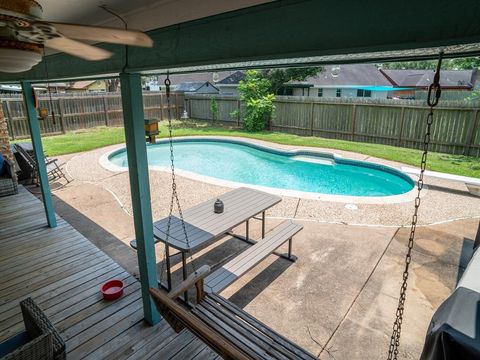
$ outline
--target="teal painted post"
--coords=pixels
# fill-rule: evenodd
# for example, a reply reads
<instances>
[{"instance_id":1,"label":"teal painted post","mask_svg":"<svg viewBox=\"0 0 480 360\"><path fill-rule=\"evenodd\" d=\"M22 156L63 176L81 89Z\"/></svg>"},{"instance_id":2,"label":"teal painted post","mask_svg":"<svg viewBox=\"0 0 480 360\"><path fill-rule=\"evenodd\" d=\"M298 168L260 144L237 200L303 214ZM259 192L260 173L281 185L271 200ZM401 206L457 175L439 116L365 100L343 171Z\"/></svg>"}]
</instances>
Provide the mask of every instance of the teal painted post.
<instances>
[{"instance_id":1,"label":"teal painted post","mask_svg":"<svg viewBox=\"0 0 480 360\"><path fill-rule=\"evenodd\" d=\"M141 283L144 311L144 319L152 325L159 322L160 317L148 292L149 287L158 287L156 269L155 248L154 244L148 168L144 124L144 113L140 74L121 73L120 78L123 112L127 151L130 182L132 204L134 219L135 233L137 244L137 252Z\"/></svg>"},{"instance_id":2,"label":"teal painted post","mask_svg":"<svg viewBox=\"0 0 480 360\"><path fill-rule=\"evenodd\" d=\"M28 122L34 151L37 163L38 174L41 191L46 215L48 226L52 228L57 227L55 212L52 199L45 162L38 117L35 107L35 103L32 85L28 82L23 81L21 82L24 101L27 113Z\"/></svg>"}]
</instances>

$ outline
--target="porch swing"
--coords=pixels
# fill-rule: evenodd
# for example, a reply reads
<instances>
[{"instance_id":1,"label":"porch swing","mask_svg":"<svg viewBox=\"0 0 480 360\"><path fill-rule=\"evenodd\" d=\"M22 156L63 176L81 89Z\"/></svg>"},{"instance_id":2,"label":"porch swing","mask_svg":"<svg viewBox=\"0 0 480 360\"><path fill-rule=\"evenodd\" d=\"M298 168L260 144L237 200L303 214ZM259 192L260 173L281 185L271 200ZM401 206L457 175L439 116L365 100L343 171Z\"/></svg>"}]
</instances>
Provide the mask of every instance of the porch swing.
<instances>
[{"instance_id":1,"label":"porch swing","mask_svg":"<svg viewBox=\"0 0 480 360\"><path fill-rule=\"evenodd\" d=\"M193 271L186 279L173 289L166 290L159 288L150 288L149 291L159 312L177 333L186 328L194 334L225 359L318 359L314 355L309 353L217 294L204 292L204 278L210 273L210 266L204 265L197 269L190 251L190 261ZM433 82L429 87L427 102L429 109L426 121L420 172L417 184L417 195L415 200L404 270L396 314L388 352L387 359L397 359L402 325L411 256L415 238L415 233L418 217L418 211L421 201L420 195L424 185L424 173L426 168L428 152L434 115L433 109L438 103L441 95L440 74L443 52L440 52ZM164 264L169 261L167 251L170 235L170 226L174 206L176 204L187 246L190 246L177 191L175 173L172 128L172 116L170 106L170 82L168 74L165 83L168 112L168 123L172 184L172 191L160 279L161 284L164 271ZM192 306L190 311L175 300L195 285L196 291L196 304Z\"/></svg>"}]
</instances>

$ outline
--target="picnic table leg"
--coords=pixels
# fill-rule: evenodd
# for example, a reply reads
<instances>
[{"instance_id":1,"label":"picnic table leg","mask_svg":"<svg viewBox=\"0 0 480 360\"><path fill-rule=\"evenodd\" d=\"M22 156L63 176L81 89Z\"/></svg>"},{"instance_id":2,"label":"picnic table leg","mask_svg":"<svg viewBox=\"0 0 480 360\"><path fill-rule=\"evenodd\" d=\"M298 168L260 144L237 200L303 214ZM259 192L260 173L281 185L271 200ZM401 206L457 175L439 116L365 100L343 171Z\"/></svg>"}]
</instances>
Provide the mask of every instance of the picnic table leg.
<instances>
[{"instance_id":1,"label":"picnic table leg","mask_svg":"<svg viewBox=\"0 0 480 360\"><path fill-rule=\"evenodd\" d=\"M262 214L262 239L264 239L265 235L265 211L263 211Z\"/></svg>"},{"instance_id":2,"label":"picnic table leg","mask_svg":"<svg viewBox=\"0 0 480 360\"><path fill-rule=\"evenodd\" d=\"M292 238L290 238L288 244L288 259L290 260L292 259L291 255L292 249Z\"/></svg>"},{"instance_id":3,"label":"picnic table leg","mask_svg":"<svg viewBox=\"0 0 480 360\"><path fill-rule=\"evenodd\" d=\"M186 280L187 276L186 263L186 254L185 252L181 252L182 256L182 266L183 276L183 280ZM184 293L184 300L187 304L188 302L188 291L187 289Z\"/></svg>"},{"instance_id":4,"label":"picnic table leg","mask_svg":"<svg viewBox=\"0 0 480 360\"><path fill-rule=\"evenodd\" d=\"M247 220L246 223L246 235L245 239L248 243L249 241L249 220Z\"/></svg>"},{"instance_id":5,"label":"picnic table leg","mask_svg":"<svg viewBox=\"0 0 480 360\"><path fill-rule=\"evenodd\" d=\"M165 258L167 269L167 286L169 292L172 288L171 271L169 247L168 245L165 245L165 252L166 258Z\"/></svg>"}]
</instances>

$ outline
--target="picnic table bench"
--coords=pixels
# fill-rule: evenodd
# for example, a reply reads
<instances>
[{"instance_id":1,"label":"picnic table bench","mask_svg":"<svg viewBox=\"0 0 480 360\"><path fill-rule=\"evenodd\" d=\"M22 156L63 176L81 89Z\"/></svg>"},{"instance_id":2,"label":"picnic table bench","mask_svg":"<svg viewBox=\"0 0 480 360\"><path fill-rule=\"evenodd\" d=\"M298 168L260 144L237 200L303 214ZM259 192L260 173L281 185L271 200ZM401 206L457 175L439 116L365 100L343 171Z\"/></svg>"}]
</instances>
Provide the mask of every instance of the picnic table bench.
<instances>
[{"instance_id":1,"label":"picnic table bench","mask_svg":"<svg viewBox=\"0 0 480 360\"><path fill-rule=\"evenodd\" d=\"M292 237L302 230L303 226L289 220L283 222L266 235L265 238L243 252L205 278L205 282L204 286L206 291L210 293L218 293L235 281L263 260L275 250L286 242L289 241L289 246L287 258L292 259Z\"/></svg>"}]
</instances>

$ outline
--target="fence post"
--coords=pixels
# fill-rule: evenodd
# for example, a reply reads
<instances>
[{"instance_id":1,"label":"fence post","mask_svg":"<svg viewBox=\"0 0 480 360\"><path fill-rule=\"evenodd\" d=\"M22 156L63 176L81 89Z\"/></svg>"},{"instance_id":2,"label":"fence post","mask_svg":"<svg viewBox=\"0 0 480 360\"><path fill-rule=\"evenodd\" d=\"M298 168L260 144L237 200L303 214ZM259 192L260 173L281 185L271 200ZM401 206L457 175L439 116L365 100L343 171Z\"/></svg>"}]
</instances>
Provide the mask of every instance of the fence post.
<instances>
[{"instance_id":1,"label":"fence post","mask_svg":"<svg viewBox=\"0 0 480 360\"><path fill-rule=\"evenodd\" d=\"M60 123L62 134L65 134L66 132L65 128L64 113L64 102L63 98L59 98L58 101L59 115L60 119Z\"/></svg>"},{"instance_id":2,"label":"fence post","mask_svg":"<svg viewBox=\"0 0 480 360\"><path fill-rule=\"evenodd\" d=\"M355 139L355 131L356 113L356 104L353 104L352 111L351 119L352 127L352 141L356 140Z\"/></svg>"},{"instance_id":3,"label":"fence post","mask_svg":"<svg viewBox=\"0 0 480 360\"><path fill-rule=\"evenodd\" d=\"M469 129L467 134L467 138L465 144L464 150L463 151L463 155L469 155L471 146L475 136L474 136L476 132L478 123L478 109L473 109L472 112L472 117L470 123Z\"/></svg>"},{"instance_id":4,"label":"fence post","mask_svg":"<svg viewBox=\"0 0 480 360\"><path fill-rule=\"evenodd\" d=\"M104 110L105 120L105 126L109 127L109 118L108 105L107 98L104 96L102 96Z\"/></svg>"},{"instance_id":5,"label":"fence post","mask_svg":"<svg viewBox=\"0 0 480 360\"><path fill-rule=\"evenodd\" d=\"M238 128L240 125L241 114L240 116L241 103L240 100L237 100L237 124Z\"/></svg>"},{"instance_id":6,"label":"fence post","mask_svg":"<svg viewBox=\"0 0 480 360\"><path fill-rule=\"evenodd\" d=\"M164 94L160 93L160 120L163 120L164 118L163 113L163 109L164 105L163 104L163 95Z\"/></svg>"},{"instance_id":7,"label":"fence post","mask_svg":"<svg viewBox=\"0 0 480 360\"><path fill-rule=\"evenodd\" d=\"M175 93L174 96L175 115L175 119L178 119L180 117L179 114L179 108L178 97L178 93Z\"/></svg>"},{"instance_id":8,"label":"fence post","mask_svg":"<svg viewBox=\"0 0 480 360\"><path fill-rule=\"evenodd\" d=\"M406 107L402 106L401 111L400 127L399 131L398 146L401 146L402 140L403 131L404 121L405 108Z\"/></svg>"},{"instance_id":9,"label":"fence post","mask_svg":"<svg viewBox=\"0 0 480 360\"><path fill-rule=\"evenodd\" d=\"M314 134L314 102L312 99L310 110L310 135L313 136Z\"/></svg>"},{"instance_id":10,"label":"fence post","mask_svg":"<svg viewBox=\"0 0 480 360\"><path fill-rule=\"evenodd\" d=\"M11 101L7 100L5 102L5 107L7 122L7 128L13 140L15 140L15 131L12 117L11 116L10 102Z\"/></svg>"}]
</instances>

